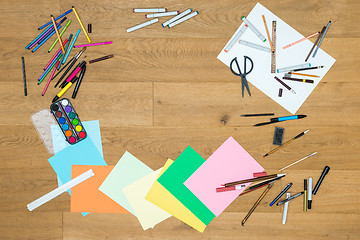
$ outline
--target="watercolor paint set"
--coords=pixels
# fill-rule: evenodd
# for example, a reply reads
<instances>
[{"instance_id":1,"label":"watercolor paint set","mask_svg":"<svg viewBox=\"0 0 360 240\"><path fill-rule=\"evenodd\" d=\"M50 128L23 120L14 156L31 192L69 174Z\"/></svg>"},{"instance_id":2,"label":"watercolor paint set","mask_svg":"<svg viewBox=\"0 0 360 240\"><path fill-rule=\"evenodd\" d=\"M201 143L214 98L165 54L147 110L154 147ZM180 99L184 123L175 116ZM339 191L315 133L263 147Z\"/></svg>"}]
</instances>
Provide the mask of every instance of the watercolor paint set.
<instances>
[{"instance_id":1,"label":"watercolor paint set","mask_svg":"<svg viewBox=\"0 0 360 240\"><path fill-rule=\"evenodd\" d=\"M81 141L85 139L87 135L86 131L77 114L74 108L70 102L68 98L64 98L50 105L50 109L66 139L70 144L74 144Z\"/></svg>"}]
</instances>

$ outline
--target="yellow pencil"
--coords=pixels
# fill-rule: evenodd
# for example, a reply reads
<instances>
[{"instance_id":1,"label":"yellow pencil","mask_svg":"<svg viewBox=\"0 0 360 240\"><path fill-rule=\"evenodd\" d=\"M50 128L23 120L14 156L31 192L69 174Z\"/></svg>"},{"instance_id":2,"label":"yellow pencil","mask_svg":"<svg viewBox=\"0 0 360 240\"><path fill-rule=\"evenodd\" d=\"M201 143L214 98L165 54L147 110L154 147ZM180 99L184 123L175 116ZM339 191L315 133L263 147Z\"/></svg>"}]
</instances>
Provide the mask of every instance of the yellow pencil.
<instances>
[{"instance_id":1,"label":"yellow pencil","mask_svg":"<svg viewBox=\"0 0 360 240\"><path fill-rule=\"evenodd\" d=\"M82 29L84 33L87 38L88 42L91 43L91 41L82 23L78 15L78 14L75 9L73 5L72 8L72 9L76 16Z\"/></svg>"},{"instance_id":2,"label":"yellow pencil","mask_svg":"<svg viewBox=\"0 0 360 240\"><path fill-rule=\"evenodd\" d=\"M267 26L266 21L264 15L262 15L263 20L267 34L269 41L272 53L273 51L274 53L274 51L271 40L269 32Z\"/></svg>"},{"instance_id":3,"label":"yellow pencil","mask_svg":"<svg viewBox=\"0 0 360 240\"><path fill-rule=\"evenodd\" d=\"M65 53L65 48L64 50L63 44L61 40L61 38L57 29L57 28L53 15L51 15L51 20L53 24L57 37L59 41L59 43L61 47L63 54Z\"/></svg>"}]
</instances>

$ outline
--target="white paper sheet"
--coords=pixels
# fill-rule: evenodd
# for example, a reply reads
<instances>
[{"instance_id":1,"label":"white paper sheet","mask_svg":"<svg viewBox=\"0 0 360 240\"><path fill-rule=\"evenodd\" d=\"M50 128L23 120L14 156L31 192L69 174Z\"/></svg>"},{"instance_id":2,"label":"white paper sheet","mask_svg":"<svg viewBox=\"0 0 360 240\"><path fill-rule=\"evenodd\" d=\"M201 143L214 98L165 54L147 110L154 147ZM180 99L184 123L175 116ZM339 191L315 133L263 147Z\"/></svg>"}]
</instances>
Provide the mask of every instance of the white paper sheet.
<instances>
[{"instance_id":1,"label":"white paper sheet","mask_svg":"<svg viewBox=\"0 0 360 240\"><path fill-rule=\"evenodd\" d=\"M254 68L247 78L248 82L260 90L291 113L295 114L320 81L334 64L336 60L320 49L314 59L312 54L307 62L314 66L324 66L324 68L299 72L320 76L319 78L303 77L294 75L293 78L305 78L314 80L314 84L283 80L284 73L271 73L271 53L241 45L237 42L227 54L223 48L217 58L229 67L231 60L237 56L241 70L243 71L243 64L244 56L248 56L253 60ZM282 49L282 47L300 39L305 37L299 33L259 3L257 4L246 18L267 38L266 42L261 42L259 38L248 28L240 38L240 39L270 48L262 16L264 14L271 37L272 33L272 21L277 21L276 50L276 69L305 63L305 60L313 44L311 41L307 40L286 49ZM276 76L292 88L297 94L292 93L273 78ZM278 97L279 88L283 88L283 92L282 97ZM321 23L313 23L318 25L320 31L322 27ZM244 23L242 23L234 34L233 37L239 30ZM238 77L240 87L242 78ZM244 100L249 97L246 92ZM249 85L251 91L252 86Z\"/></svg>"}]
</instances>

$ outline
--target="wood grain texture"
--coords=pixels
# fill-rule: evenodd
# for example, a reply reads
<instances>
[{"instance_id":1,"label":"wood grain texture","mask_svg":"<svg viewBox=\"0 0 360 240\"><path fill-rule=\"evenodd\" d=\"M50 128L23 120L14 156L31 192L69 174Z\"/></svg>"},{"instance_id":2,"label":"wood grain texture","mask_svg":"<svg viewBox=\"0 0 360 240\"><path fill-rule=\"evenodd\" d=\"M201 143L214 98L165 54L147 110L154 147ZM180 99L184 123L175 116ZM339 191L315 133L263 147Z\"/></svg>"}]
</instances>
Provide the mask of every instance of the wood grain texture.
<instances>
[{"instance_id":1,"label":"wood grain texture","mask_svg":"<svg viewBox=\"0 0 360 240\"><path fill-rule=\"evenodd\" d=\"M68 0L47 1L1 0L0 27L2 31L0 38L0 120L0 239L7 239L186 239L310 239L358 239L360 235L360 189L356 184L360 179L360 167L358 154L360 150L360 81L358 77L360 46L359 48L358 13L360 0L303 0L263 0L262 4L303 35L308 35L318 30L331 19L332 23L321 48L337 60L333 66L300 109L298 114L308 114L305 119L260 127L251 127L256 123L268 121L269 117L241 118L241 113L274 112L278 117L290 114L250 84L252 97L241 98L241 82L216 57L241 23L241 16L248 14L257 1L212 0L150 1L79 0L75 2ZM37 28L50 20L50 14L56 16L70 9L74 4L86 28L90 22L94 31L89 35L92 42L113 41L111 45L88 48L84 54L88 60L111 54L116 55L112 59L88 65L84 80L77 97L72 102L82 121L100 120L104 157L108 165L115 165L126 150L154 169L161 168L168 158L176 159L187 146L192 146L205 160L231 135L270 173L276 173L281 168L315 151L319 153L286 170L287 176L275 184L243 227L239 224L263 190L256 191L238 198L218 217L214 219L202 234L173 217L144 232L135 216L129 215L91 213L85 217L78 213L70 213L70 196L66 193L32 212L27 211L27 204L57 187L56 175L48 162L48 154L30 120L30 115L49 106L52 99L58 91L51 84L45 96L40 95L48 78L38 87L37 81L44 67L58 47L50 53L47 52L55 37L33 54L23 48L40 33ZM291 201L286 225L281 224L282 208L268 205L288 182L292 182L291 194L302 191L303 179L312 176L315 184L325 165L332 167L317 194L313 198L313 209L306 213L302 211L303 197ZM160 18L159 23L128 34L125 29L146 21L144 14L134 14L132 8L162 7L182 11L191 8L201 13L196 17L171 29L160 27L168 18ZM261 157L275 147L272 143L275 126L285 127L284 141L307 129L312 129L309 133L266 158ZM21 56L25 58L29 96L23 96ZM68 14L72 22L62 39L76 33L80 26L73 14ZM76 44L87 44L86 36L81 32ZM70 57L80 50L73 48ZM63 96L71 97L71 90Z\"/></svg>"}]
</instances>

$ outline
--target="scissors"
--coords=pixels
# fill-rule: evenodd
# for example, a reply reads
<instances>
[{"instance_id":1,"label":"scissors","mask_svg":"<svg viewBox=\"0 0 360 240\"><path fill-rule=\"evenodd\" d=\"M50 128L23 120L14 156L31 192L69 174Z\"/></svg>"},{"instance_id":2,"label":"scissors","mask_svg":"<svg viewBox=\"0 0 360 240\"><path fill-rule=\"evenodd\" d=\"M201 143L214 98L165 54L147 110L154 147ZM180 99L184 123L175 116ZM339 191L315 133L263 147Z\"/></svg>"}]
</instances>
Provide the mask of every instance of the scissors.
<instances>
[{"instance_id":1,"label":"scissors","mask_svg":"<svg viewBox=\"0 0 360 240\"><path fill-rule=\"evenodd\" d=\"M230 69L233 74L241 77L242 87L242 97L244 97L244 88L246 87L248 94L251 96L250 90L249 89L248 82L246 78L246 74L247 76L253 69L253 63L252 59L247 56L244 56L244 73L242 73L236 56L234 59L233 58L230 64ZM251 65L251 68L248 72L246 68L246 63L247 59L250 61ZM233 70L233 65L234 61L236 63L237 69L239 73L238 73Z\"/></svg>"}]
</instances>

